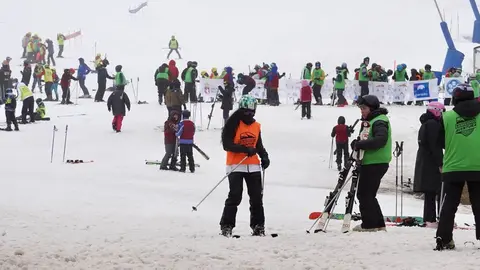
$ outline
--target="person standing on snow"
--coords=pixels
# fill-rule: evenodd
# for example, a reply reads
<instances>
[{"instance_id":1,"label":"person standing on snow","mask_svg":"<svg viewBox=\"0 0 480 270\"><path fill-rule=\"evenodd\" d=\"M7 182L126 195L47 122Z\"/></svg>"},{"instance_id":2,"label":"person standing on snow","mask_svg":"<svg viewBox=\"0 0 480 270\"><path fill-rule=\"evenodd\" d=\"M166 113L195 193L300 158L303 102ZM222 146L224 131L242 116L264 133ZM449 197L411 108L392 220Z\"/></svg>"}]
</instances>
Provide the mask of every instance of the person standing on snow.
<instances>
[{"instance_id":1,"label":"person standing on snow","mask_svg":"<svg viewBox=\"0 0 480 270\"><path fill-rule=\"evenodd\" d=\"M20 94L20 99L23 103L21 114L21 118L22 124L27 124L27 115L31 116L30 117L30 121L31 123L35 122L34 113L34 98L33 93L26 85L22 83L18 83L18 82L15 78L13 83L17 83L17 90Z\"/></svg>"},{"instance_id":2,"label":"person standing on snow","mask_svg":"<svg viewBox=\"0 0 480 270\"><path fill-rule=\"evenodd\" d=\"M361 112L363 122L368 122L369 127L361 126L360 134L368 131L368 139L364 140L356 140L352 141L352 146L353 150L363 150L364 154L359 173L361 179L358 184L357 196L361 215L362 223L353 228L353 231L366 232L385 231L385 221L380 206L376 197L382 179L389 167L389 164L392 158L392 150L391 127L387 116L388 112L386 108L380 108L380 103L377 97L373 95L366 95L358 98L357 102Z\"/></svg>"},{"instance_id":3,"label":"person standing on snow","mask_svg":"<svg viewBox=\"0 0 480 270\"><path fill-rule=\"evenodd\" d=\"M5 105L5 114L6 118L7 128L3 129L6 131L12 131L12 130L11 126L13 122L15 132L20 130L19 129L17 121L15 114L16 108L17 106L16 97L13 93L12 89L8 88L6 91L5 96L4 95L5 101L3 102Z\"/></svg>"},{"instance_id":4,"label":"person standing on snow","mask_svg":"<svg viewBox=\"0 0 480 270\"><path fill-rule=\"evenodd\" d=\"M21 72L22 77L21 82L28 86L30 82L32 74L32 69L30 64L28 61L24 61L24 68Z\"/></svg>"},{"instance_id":5,"label":"person standing on snow","mask_svg":"<svg viewBox=\"0 0 480 270\"><path fill-rule=\"evenodd\" d=\"M22 58L26 58L27 56L27 46L31 38L31 33L29 32L23 37L22 41L22 45L23 51L21 59Z\"/></svg>"},{"instance_id":6,"label":"person standing on snow","mask_svg":"<svg viewBox=\"0 0 480 270\"><path fill-rule=\"evenodd\" d=\"M49 65L45 65L42 74L44 78L45 86L46 99L43 100L46 101L54 101L53 99L52 92L52 88L54 80L53 71L50 67Z\"/></svg>"},{"instance_id":7,"label":"person standing on snow","mask_svg":"<svg viewBox=\"0 0 480 270\"><path fill-rule=\"evenodd\" d=\"M229 117L230 112L233 108L233 95L235 91L234 84L230 82L225 82L224 84L225 86L225 90L222 86L218 86L218 90L219 89L222 102L221 104L221 108L223 111L223 127Z\"/></svg>"},{"instance_id":8,"label":"person standing on snow","mask_svg":"<svg viewBox=\"0 0 480 270\"><path fill-rule=\"evenodd\" d=\"M198 76L198 72L196 68L197 64L196 60L191 62L187 63L187 68L182 71L181 77L185 84L184 95L184 102L188 102L190 96L190 101L191 103L195 103L197 102L196 89L196 80Z\"/></svg>"},{"instance_id":9,"label":"person standing on snow","mask_svg":"<svg viewBox=\"0 0 480 270\"><path fill-rule=\"evenodd\" d=\"M269 105L274 106L278 106L280 105L278 89L279 87L279 80L285 76L284 72L281 76L278 72L278 68L276 64L272 62L271 69L266 76L267 76L267 80L265 84L267 87L268 85L267 91L270 92L270 98Z\"/></svg>"},{"instance_id":10,"label":"person standing on snow","mask_svg":"<svg viewBox=\"0 0 480 270\"><path fill-rule=\"evenodd\" d=\"M35 87L38 85L40 92L41 93L43 93L43 91L41 83L41 78L44 71L44 67L39 63L38 62L35 66L33 75L33 81L32 92L35 92Z\"/></svg>"},{"instance_id":11,"label":"person standing on snow","mask_svg":"<svg viewBox=\"0 0 480 270\"><path fill-rule=\"evenodd\" d=\"M117 65L115 68L116 73L115 76L115 86L116 90L119 90L124 91L125 89L125 87L128 83L122 71L122 65Z\"/></svg>"},{"instance_id":12,"label":"person standing on snow","mask_svg":"<svg viewBox=\"0 0 480 270\"><path fill-rule=\"evenodd\" d=\"M104 59L101 64L97 69L97 80L98 88L95 97L94 102L106 102L102 99L104 99L104 94L107 87L107 79L115 80L113 79L116 79L108 74L108 70L105 68L109 65L109 61L106 59Z\"/></svg>"},{"instance_id":13,"label":"person standing on snow","mask_svg":"<svg viewBox=\"0 0 480 270\"><path fill-rule=\"evenodd\" d=\"M336 144L336 151L335 149L337 168L340 172L342 168L342 153L343 155L343 163L345 168L349 158L349 139L348 139L353 131L346 125L346 121L344 116L339 116L337 121L337 125L333 127L331 134L332 139L335 138Z\"/></svg>"},{"instance_id":14,"label":"person standing on snow","mask_svg":"<svg viewBox=\"0 0 480 270\"><path fill-rule=\"evenodd\" d=\"M301 79L311 81L312 75L312 70L313 64L308 62L302 71Z\"/></svg>"},{"instance_id":15,"label":"person standing on snow","mask_svg":"<svg viewBox=\"0 0 480 270\"><path fill-rule=\"evenodd\" d=\"M49 66L51 61L52 63L53 64L51 65L56 66L56 64L54 58L54 48L53 41L49 39L46 40L47 46L48 55L47 58L47 63Z\"/></svg>"},{"instance_id":16,"label":"person standing on snow","mask_svg":"<svg viewBox=\"0 0 480 270\"><path fill-rule=\"evenodd\" d=\"M343 107L347 105L347 101L344 96L344 93L346 85L346 80L345 80L348 70L337 67L336 71L337 75L334 79L334 89L336 92L338 98L337 105L339 107Z\"/></svg>"},{"instance_id":17,"label":"person standing on snow","mask_svg":"<svg viewBox=\"0 0 480 270\"><path fill-rule=\"evenodd\" d=\"M168 79L171 83L172 82L177 79L178 79L179 73L179 71L177 67L176 66L176 62L174 60L170 60L168 66Z\"/></svg>"},{"instance_id":18,"label":"person standing on snow","mask_svg":"<svg viewBox=\"0 0 480 270\"><path fill-rule=\"evenodd\" d=\"M114 117L112 121L112 129L118 133L121 132L122 124L123 124L123 120L126 114L126 108L130 112L131 104L128 96L117 84L117 88L109 97L107 103L108 112L112 111Z\"/></svg>"},{"instance_id":19,"label":"person standing on snow","mask_svg":"<svg viewBox=\"0 0 480 270\"><path fill-rule=\"evenodd\" d=\"M416 158L415 167L413 191L424 193L424 205L423 218L427 227L436 227L436 201L440 201L441 179L441 169L443 162L443 152L442 147L439 142L438 137L441 126L440 122L442 114L445 110L445 106L438 102L432 102L428 104L426 113L422 114L420 118L421 126L418 132L418 149ZM437 206L440 207L440 202Z\"/></svg>"},{"instance_id":20,"label":"person standing on snow","mask_svg":"<svg viewBox=\"0 0 480 270\"><path fill-rule=\"evenodd\" d=\"M445 196L436 235L436 246L435 250L454 249L455 245L453 238L454 221L457 210L465 183L467 184L471 203L475 221L477 225L476 234L476 241L480 240L480 231L477 226L480 222L480 121L480 104L476 99L473 88L467 84L461 84L454 89L452 94L453 110L449 111L443 113L439 133L440 145L446 150L443 158L442 177L444 184Z\"/></svg>"},{"instance_id":21,"label":"person standing on snow","mask_svg":"<svg viewBox=\"0 0 480 270\"><path fill-rule=\"evenodd\" d=\"M179 139L178 139L180 151L180 167L179 172L186 172L186 163L188 157L188 164L190 172L193 173L195 172L195 165L194 161L193 152L194 137L196 128L194 122L189 120L191 113L187 110L182 111L182 121L179 123L178 128L176 135Z\"/></svg>"},{"instance_id":22,"label":"person standing on snow","mask_svg":"<svg viewBox=\"0 0 480 270\"><path fill-rule=\"evenodd\" d=\"M168 60L170 56L173 51L175 51L180 59L182 59L182 58L178 50L179 50L179 44L175 37L176 36L172 36L170 41L169 44L169 48L170 50L167 56L167 58Z\"/></svg>"},{"instance_id":23,"label":"person standing on snow","mask_svg":"<svg viewBox=\"0 0 480 270\"><path fill-rule=\"evenodd\" d=\"M237 76L237 83L241 85L245 85L242 91L242 95L247 95L256 87L256 83L254 79L251 76L247 76L241 73L240 72Z\"/></svg>"},{"instance_id":24,"label":"person standing on snow","mask_svg":"<svg viewBox=\"0 0 480 270\"><path fill-rule=\"evenodd\" d=\"M169 70L168 66L165 62L157 69L154 75L155 79L155 84L157 87L158 97L158 101L159 105L162 105L164 97L166 90L169 85Z\"/></svg>"},{"instance_id":25,"label":"person standing on snow","mask_svg":"<svg viewBox=\"0 0 480 270\"><path fill-rule=\"evenodd\" d=\"M176 80L172 81L165 94L165 105L167 106L168 114L170 115L172 111L176 111L180 112L183 105L184 110L186 107L181 90L181 86L180 82L177 78Z\"/></svg>"},{"instance_id":26,"label":"person standing on snow","mask_svg":"<svg viewBox=\"0 0 480 270\"><path fill-rule=\"evenodd\" d=\"M358 78L360 89L360 96L364 96L369 94L369 87L368 66L370 61L370 57L365 57L358 71Z\"/></svg>"},{"instance_id":27,"label":"person standing on snow","mask_svg":"<svg viewBox=\"0 0 480 270\"><path fill-rule=\"evenodd\" d=\"M60 85L62 89L62 99L61 104L65 104L69 105L74 103L70 101L71 94L70 87L71 80L73 80L77 81L79 80L72 75L76 72L75 71L74 69L65 69L64 72L60 81Z\"/></svg>"},{"instance_id":28,"label":"person standing on snow","mask_svg":"<svg viewBox=\"0 0 480 270\"><path fill-rule=\"evenodd\" d=\"M313 92L314 97L316 101L317 102L313 105L323 105L323 102L321 92L326 76L325 73L321 67L321 63L316 61L315 65L315 69L314 69L312 74Z\"/></svg>"},{"instance_id":29,"label":"person standing on snow","mask_svg":"<svg viewBox=\"0 0 480 270\"><path fill-rule=\"evenodd\" d=\"M86 61L82 58L79 58L79 66L77 72L77 76L79 83L80 87L82 90L84 95L79 97L80 98L91 98L91 96L88 89L85 85L86 76L92 71L85 62Z\"/></svg>"},{"instance_id":30,"label":"person standing on snow","mask_svg":"<svg viewBox=\"0 0 480 270\"><path fill-rule=\"evenodd\" d=\"M6 93L6 89L10 88L12 87L11 82L11 72L12 72L9 65L7 61L3 61L2 66L0 69L0 97L4 98Z\"/></svg>"},{"instance_id":31,"label":"person standing on snow","mask_svg":"<svg viewBox=\"0 0 480 270\"><path fill-rule=\"evenodd\" d=\"M167 170L178 171L176 166L177 160L176 154L177 138L176 133L178 129L178 124L180 120L180 111L174 110L169 112L169 118L165 121L164 126L164 134L165 154L163 158L160 166L160 170ZM170 165L168 167L167 165L171 159Z\"/></svg>"},{"instance_id":32,"label":"person standing on snow","mask_svg":"<svg viewBox=\"0 0 480 270\"><path fill-rule=\"evenodd\" d=\"M63 55L64 46L64 42L66 39L66 38L63 34L59 33L58 35L57 33L57 42L59 47L59 51L57 57L58 58L63 58L62 53Z\"/></svg>"},{"instance_id":33,"label":"person standing on snow","mask_svg":"<svg viewBox=\"0 0 480 270\"><path fill-rule=\"evenodd\" d=\"M307 119L311 119L311 107L312 95L313 91L309 84L309 81L305 80L302 80L302 87L300 91L300 95L301 111L301 119L303 120L304 117L307 117Z\"/></svg>"},{"instance_id":34,"label":"person standing on snow","mask_svg":"<svg viewBox=\"0 0 480 270\"><path fill-rule=\"evenodd\" d=\"M263 190L262 171L268 168L270 164L268 154L263 145L261 134L261 125L254 118L257 105L256 99L250 96L246 95L240 98L239 104L239 108L230 116L225 124L221 137L224 150L227 151L226 166L229 183L229 191L224 208L220 223L221 231L222 236L232 237L232 231L236 224L236 219L237 209L242 199L243 189L243 179L246 182L249 196L251 218L250 219L250 226L253 231L253 236L265 236L265 219L263 203Z\"/></svg>"}]
</instances>

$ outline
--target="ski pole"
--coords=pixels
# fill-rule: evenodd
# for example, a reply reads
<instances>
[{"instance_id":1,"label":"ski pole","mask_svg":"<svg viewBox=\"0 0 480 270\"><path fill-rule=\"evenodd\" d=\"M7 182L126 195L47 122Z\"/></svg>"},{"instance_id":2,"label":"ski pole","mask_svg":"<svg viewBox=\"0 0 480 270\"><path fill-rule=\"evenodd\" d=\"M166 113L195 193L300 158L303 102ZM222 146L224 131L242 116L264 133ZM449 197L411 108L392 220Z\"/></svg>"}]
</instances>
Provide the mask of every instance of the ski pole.
<instances>
[{"instance_id":1,"label":"ski pole","mask_svg":"<svg viewBox=\"0 0 480 270\"><path fill-rule=\"evenodd\" d=\"M58 131L55 125L54 124L53 131L52 139L51 154L51 163L53 163L54 150L55 140L55 135L56 131Z\"/></svg>"},{"instance_id":2,"label":"ski pole","mask_svg":"<svg viewBox=\"0 0 480 270\"><path fill-rule=\"evenodd\" d=\"M332 138L331 141L330 157L329 164L329 169L333 168L332 167L333 157L333 148L334 138Z\"/></svg>"},{"instance_id":3,"label":"ski pole","mask_svg":"<svg viewBox=\"0 0 480 270\"><path fill-rule=\"evenodd\" d=\"M192 211L197 211L199 206L202 204L205 199L209 197L212 192L233 172L249 157L247 156L245 156L240 162L239 164L238 164L228 173L209 191L204 197L196 206L192 206Z\"/></svg>"},{"instance_id":4,"label":"ski pole","mask_svg":"<svg viewBox=\"0 0 480 270\"><path fill-rule=\"evenodd\" d=\"M439 198L439 204L437 210L438 210L437 219L439 220L440 218L441 210L443 206L444 198L444 194L443 196L444 190L444 182L442 182L441 186L441 190Z\"/></svg>"},{"instance_id":5,"label":"ski pole","mask_svg":"<svg viewBox=\"0 0 480 270\"><path fill-rule=\"evenodd\" d=\"M68 125L66 125L65 132L64 146L63 153L63 162L65 162L66 151L67 143L68 129Z\"/></svg>"},{"instance_id":6,"label":"ski pole","mask_svg":"<svg viewBox=\"0 0 480 270\"><path fill-rule=\"evenodd\" d=\"M262 184L261 182L262 186L262 196L264 192L265 180L265 169L262 169Z\"/></svg>"},{"instance_id":7,"label":"ski pole","mask_svg":"<svg viewBox=\"0 0 480 270\"><path fill-rule=\"evenodd\" d=\"M405 142L401 141L400 145L400 149L401 165L401 172L400 177L401 191L400 208L400 214L403 218L403 197L404 193L403 186L404 185L403 182L403 143Z\"/></svg>"},{"instance_id":8,"label":"ski pole","mask_svg":"<svg viewBox=\"0 0 480 270\"><path fill-rule=\"evenodd\" d=\"M393 154L395 157L395 217L397 220L398 216L398 152L399 148L398 141L395 141L396 146L394 151Z\"/></svg>"}]
</instances>

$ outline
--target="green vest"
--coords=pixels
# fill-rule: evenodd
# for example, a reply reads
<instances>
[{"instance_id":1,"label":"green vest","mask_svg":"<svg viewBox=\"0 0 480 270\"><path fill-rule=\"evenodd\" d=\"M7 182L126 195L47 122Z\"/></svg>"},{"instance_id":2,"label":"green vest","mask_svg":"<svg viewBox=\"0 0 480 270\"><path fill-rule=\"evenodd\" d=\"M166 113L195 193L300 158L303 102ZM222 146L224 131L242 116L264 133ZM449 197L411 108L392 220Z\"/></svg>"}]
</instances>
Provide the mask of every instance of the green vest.
<instances>
[{"instance_id":1,"label":"green vest","mask_svg":"<svg viewBox=\"0 0 480 270\"><path fill-rule=\"evenodd\" d=\"M442 171L445 173L449 172L468 171L480 171L480 130L476 127L480 127L480 117L478 116L470 119L459 116L454 110L450 111L444 112L442 116L445 130L445 152L443 160L443 167Z\"/></svg>"},{"instance_id":2,"label":"green vest","mask_svg":"<svg viewBox=\"0 0 480 270\"><path fill-rule=\"evenodd\" d=\"M159 72L156 77L156 79L167 79L167 81L169 77L168 73L169 71L168 67L167 69L166 67L164 72Z\"/></svg>"},{"instance_id":3,"label":"green vest","mask_svg":"<svg viewBox=\"0 0 480 270\"><path fill-rule=\"evenodd\" d=\"M322 85L324 84L324 80L321 80L320 77L324 76L324 71L321 69L314 69L313 72L313 80L314 84L318 85Z\"/></svg>"},{"instance_id":4,"label":"green vest","mask_svg":"<svg viewBox=\"0 0 480 270\"><path fill-rule=\"evenodd\" d=\"M395 71L395 81L398 82L402 82L406 81L405 74L406 76L406 70L404 69L401 71Z\"/></svg>"},{"instance_id":5,"label":"green vest","mask_svg":"<svg viewBox=\"0 0 480 270\"><path fill-rule=\"evenodd\" d=\"M115 76L115 85L118 86L123 86L127 84L126 81L125 77L123 73L124 72L117 72Z\"/></svg>"},{"instance_id":6,"label":"green vest","mask_svg":"<svg viewBox=\"0 0 480 270\"><path fill-rule=\"evenodd\" d=\"M470 84L472 87L474 91L474 98L478 98L480 95L480 82L476 80L471 80Z\"/></svg>"},{"instance_id":7,"label":"green vest","mask_svg":"<svg viewBox=\"0 0 480 270\"><path fill-rule=\"evenodd\" d=\"M360 67L359 74L358 72L359 77L359 81L369 81L369 80L368 76L364 76L362 73L362 69L365 68L365 69L367 68L365 64L362 64Z\"/></svg>"},{"instance_id":8,"label":"green vest","mask_svg":"<svg viewBox=\"0 0 480 270\"><path fill-rule=\"evenodd\" d=\"M427 80L434 79L436 78L434 73L430 71L430 72L425 71L423 75L423 80Z\"/></svg>"},{"instance_id":9,"label":"green vest","mask_svg":"<svg viewBox=\"0 0 480 270\"><path fill-rule=\"evenodd\" d=\"M341 77L341 81L335 80L334 88L338 90L341 90L345 89L345 81L343 72L340 72L339 74Z\"/></svg>"},{"instance_id":10,"label":"green vest","mask_svg":"<svg viewBox=\"0 0 480 270\"><path fill-rule=\"evenodd\" d=\"M379 73L375 70L371 70L371 81L378 81L379 77Z\"/></svg>"},{"instance_id":11,"label":"green vest","mask_svg":"<svg viewBox=\"0 0 480 270\"><path fill-rule=\"evenodd\" d=\"M45 118L46 114L46 110L45 105L40 105L42 106L38 106L36 110L36 112L40 117L41 119Z\"/></svg>"},{"instance_id":12,"label":"green vest","mask_svg":"<svg viewBox=\"0 0 480 270\"><path fill-rule=\"evenodd\" d=\"M373 137L373 124L379 120L384 121L388 123L388 137L386 145L379 149L375 150L364 150L364 156L362 161L362 165L381 164L385 163L389 164L392 159L392 145L391 132L391 128L388 117L383 114L381 114L370 121L369 139Z\"/></svg>"},{"instance_id":13,"label":"green vest","mask_svg":"<svg viewBox=\"0 0 480 270\"><path fill-rule=\"evenodd\" d=\"M178 49L178 43L176 39L172 39L171 41L170 39L169 48L172 49Z\"/></svg>"},{"instance_id":14,"label":"green vest","mask_svg":"<svg viewBox=\"0 0 480 270\"><path fill-rule=\"evenodd\" d=\"M187 69L185 76L185 83L190 83L194 82L192 80L192 72L193 68L191 67Z\"/></svg>"},{"instance_id":15,"label":"green vest","mask_svg":"<svg viewBox=\"0 0 480 270\"><path fill-rule=\"evenodd\" d=\"M305 67L303 70L302 79L309 80L311 80L311 73L309 69Z\"/></svg>"},{"instance_id":16,"label":"green vest","mask_svg":"<svg viewBox=\"0 0 480 270\"><path fill-rule=\"evenodd\" d=\"M20 99L21 101L25 100L25 99L33 96L33 94L31 90L25 85L21 85L19 88L20 95Z\"/></svg>"},{"instance_id":17,"label":"green vest","mask_svg":"<svg viewBox=\"0 0 480 270\"><path fill-rule=\"evenodd\" d=\"M480 72L477 72L475 76L476 80L479 81L480 81Z\"/></svg>"}]
</instances>

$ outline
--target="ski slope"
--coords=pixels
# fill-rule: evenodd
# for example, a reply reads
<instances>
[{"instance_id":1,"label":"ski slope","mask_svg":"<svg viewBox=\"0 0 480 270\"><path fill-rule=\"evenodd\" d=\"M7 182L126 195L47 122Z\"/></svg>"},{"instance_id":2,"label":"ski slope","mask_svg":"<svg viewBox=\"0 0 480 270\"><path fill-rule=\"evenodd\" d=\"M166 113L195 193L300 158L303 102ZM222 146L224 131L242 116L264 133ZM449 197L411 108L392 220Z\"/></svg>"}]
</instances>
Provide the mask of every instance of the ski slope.
<instances>
[{"instance_id":1,"label":"ski slope","mask_svg":"<svg viewBox=\"0 0 480 270\"><path fill-rule=\"evenodd\" d=\"M443 253L433 252L435 230L419 228L388 228L388 233L362 233L340 234L341 223L332 220L327 234L306 235L305 231L313 224L308 218L309 212L321 210L325 197L337 182L337 171L328 169L331 140L329 135L340 114L351 124L360 114L358 108L312 107L313 120L300 121L300 113L290 105L275 107L259 106L256 118L262 125L262 135L272 163L266 174L264 199L267 233L279 233L277 238L249 238L247 192L238 212L236 233L243 236L239 239L226 239L218 235L220 217L229 186L224 182L194 213L191 209L223 176L225 155L220 142L221 112L216 108L210 130L198 131L195 142L212 158L208 161L196 154L196 161L200 165L195 174L158 171L158 167L145 165L145 159L160 159L164 154L163 133L157 129L166 119L166 109L156 104L156 89L152 81L154 70L164 61L166 45L171 34L177 35L185 59L199 61L199 70L232 65L237 72L246 72L253 63L275 61L281 69L296 78L305 62L320 60L331 75L337 64L347 62L352 70L367 55L375 62L387 66L395 61L421 67L427 62L437 67L442 64L446 49L433 3L409 0L387 4L380 0L357 1L349 0L313 3L303 0L286 3L246 0L233 8L220 1L180 1L172 5L161 2L149 2L149 6L135 15L127 13L132 1L83 1L83 5L51 0L56 10L66 11L34 22L18 22L18 13L4 13L2 29L13 41L2 43L2 52L12 57L13 75L19 75L20 38L28 31L37 32L42 38L55 37L57 32L81 29L84 34L82 41L67 43L64 59L58 59L57 70L77 66L77 57L93 60L95 41L98 52L107 53L111 67L121 63L128 78L140 78L140 99L151 103L146 105L134 104L125 119L122 133L116 135L111 129L111 115L104 104L78 99L78 106L63 106L47 102L47 112L53 121L21 126L21 132L0 133L2 174L0 178L0 269L453 269L477 269L477 250L462 243L474 240L474 231L455 231L458 251ZM419 117L425 108L389 106L394 141L405 141L404 179L413 178ZM395 215L395 164L393 160L378 197L385 215ZM5 10L24 10L24 16L32 18L39 12L51 12L51 6L36 1L5 1ZM406 195L404 199L404 214L413 216L422 215L423 202ZM65 125L69 126L66 159L94 160L93 164L62 164ZM382 11L375 14L379 30L362 32L355 29L360 21L371 27L370 13L373 9ZM456 222L473 224L470 208L460 206ZM202 104L202 121L197 117L197 126L206 127L210 104ZM54 162L49 163L54 124L58 128L55 139ZM423 32L408 31L417 26L418 20L405 20L410 18L422 18ZM96 88L96 76L90 75L86 81L90 89ZM345 194L343 192L335 212L343 212ZM265 17L267 22L256 31L250 29ZM185 61L176 61L180 70L185 66ZM421 50L412 40L421 40ZM79 93L74 83L72 97ZM134 101L130 85L126 91ZM0 122L6 120L1 112Z\"/></svg>"}]
</instances>

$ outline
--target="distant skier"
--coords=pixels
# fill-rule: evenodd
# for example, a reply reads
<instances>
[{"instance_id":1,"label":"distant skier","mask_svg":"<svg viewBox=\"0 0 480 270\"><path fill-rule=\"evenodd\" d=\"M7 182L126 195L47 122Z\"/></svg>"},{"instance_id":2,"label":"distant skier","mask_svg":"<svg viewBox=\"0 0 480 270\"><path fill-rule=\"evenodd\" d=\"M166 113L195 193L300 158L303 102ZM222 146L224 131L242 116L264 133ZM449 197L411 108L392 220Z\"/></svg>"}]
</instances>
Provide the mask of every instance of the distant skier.
<instances>
[{"instance_id":1,"label":"distant skier","mask_svg":"<svg viewBox=\"0 0 480 270\"><path fill-rule=\"evenodd\" d=\"M442 176L444 184L445 197L436 234L436 250L451 249L455 248L453 237L454 221L465 183L467 184L469 196L472 205L472 209L476 226L476 241L480 240L480 231L478 227L480 223L480 139L480 104L476 99L473 88L467 84L461 84L454 89L452 94L453 110L449 111L443 113L439 135L441 145L444 146L445 152L443 159Z\"/></svg>"},{"instance_id":2,"label":"distant skier","mask_svg":"<svg viewBox=\"0 0 480 270\"><path fill-rule=\"evenodd\" d=\"M242 95L246 95L250 93L256 86L256 82L255 81L252 77L244 75L245 74L239 73L237 76L237 83L241 85L245 85L242 91Z\"/></svg>"},{"instance_id":3,"label":"distant skier","mask_svg":"<svg viewBox=\"0 0 480 270\"><path fill-rule=\"evenodd\" d=\"M107 79L115 80L113 79L116 79L112 76L108 74L108 70L105 68L109 65L109 61L106 59L104 59L101 64L97 69L97 80L98 88L95 97L94 101L97 102L105 102L104 99L104 95L107 85Z\"/></svg>"},{"instance_id":4,"label":"distant skier","mask_svg":"<svg viewBox=\"0 0 480 270\"><path fill-rule=\"evenodd\" d=\"M62 89L62 99L61 104L65 104L69 105L74 103L70 101L71 93L70 88L71 80L73 80L77 81L79 80L72 75L76 72L75 71L74 69L65 69L61 79L60 81L60 85Z\"/></svg>"},{"instance_id":5,"label":"distant skier","mask_svg":"<svg viewBox=\"0 0 480 270\"><path fill-rule=\"evenodd\" d=\"M368 135L368 139L364 140L356 140L352 141L352 148L355 150L363 150L364 154L360 170L360 180L358 184L358 189L357 196L362 219L362 223L353 228L354 231L366 232L375 231L385 231L385 221L379 204L376 198L377 193L380 186L381 180L389 168L389 164L392 158L392 150L391 127L387 116L388 112L385 108L380 108L380 103L377 97L373 95L366 95L357 99L362 115L362 121L369 121ZM360 134L367 131L363 125Z\"/></svg>"},{"instance_id":6,"label":"distant skier","mask_svg":"<svg viewBox=\"0 0 480 270\"><path fill-rule=\"evenodd\" d=\"M302 119L307 116L307 119L311 119L311 109L312 93L312 89L309 84L309 81L305 80L302 80L302 87L300 91L300 95L301 109L301 119Z\"/></svg>"},{"instance_id":7,"label":"distant skier","mask_svg":"<svg viewBox=\"0 0 480 270\"><path fill-rule=\"evenodd\" d=\"M182 120L178 126L178 131L176 132L176 136L179 137L180 157L180 167L179 172L186 172L186 163L188 157L188 164L190 172L193 173L195 172L195 165L194 161L193 152L194 137L196 129L194 122L189 119L191 114L187 109L182 112Z\"/></svg>"},{"instance_id":8,"label":"distant skier","mask_svg":"<svg viewBox=\"0 0 480 270\"><path fill-rule=\"evenodd\" d=\"M167 56L167 58L168 60L170 56L173 51L175 51L180 59L182 59L182 58L179 52L179 44L175 37L176 36L172 36L170 41L169 44L169 48L170 50Z\"/></svg>"},{"instance_id":9,"label":"distant skier","mask_svg":"<svg viewBox=\"0 0 480 270\"><path fill-rule=\"evenodd\" d=\"M4 105L5 103L5 114L6 118L7 128L3 129L6 131L12 131L11 125L13 123L15 131L19 131L19 129L17 121L15 114L16 108L17 106L16 97L13 92L12 88L7 88L6 91L4 98L5 98Z\"/></svg>"},{"instance_id":10,"label":"distant skier","mask_svg":"<svg viewBox=\"0 0 480 270\"><path fill-rule=\"evenodd\" d=\"M160 166L160 170L167 170L178 171L176 166L177 158L175 154L177 150L176 145L177 147L177 138L176 133L178 129L178 124L180 120L180 111L172 110L169 114L169 118L165 121L164 126L164 134L165 154L163 158ZM171 159L169 167L167 165Z\"/></svg>"},{"instance_id":11,"label":"distant skier","mask_svg":"<svg viewBox=\"0 0 480 270\"><path fill-rule=\"evenodd\" d=\"M233 95L235 91L234 85L228 81L225 85L225 90L222 86L218 86L218 88L220 92L220 96L222 101L221 106L222 111L223 109L223 127L229 117L230 112L233 108Z\"/></svg>"},{"instance_id":12,"label":"distant skier","mask_svg":"<svg viewBox=\"0 0 480 270\"><path fill-rule=\"evenodd\" d=\"M414 181L413 192L424 192L424 203L423 218L427 227L437 227L436 205L436 201L440 202L441 178L441 169L443 162L443 151L438 139L441 126L441 118L442 114L445 110L445 106L438 102L429 102L426 113L422 114L420 118L421 126L418 132L418 148L415 165ZM437 204L440 208L440 203Z\"/></svg>"},{"instance_id":13,"label":"distant skier","mask_svg":"<svg viewBox=\"0 0 480 270\"><path fill-rule=\"evenodd\" d=\"M257 105L256 99L250 96L246 95L240 98L239 104L239 108L230 116L225 124L221 137L224 150L227 151L226 163L226 167L229 183L229 191L224 208L220 223L221 229L221 234L226 237L232 237L232 231L236 224L236 219L237 209L242 199L243 189L243 179L246 182L250 199L250 227L253 231L252 235L257 236L265 236L265 219L263 203L263 192L262 171L268 168L270 164L269 156L263 145L261 133L261 125L254 118Z\"/></svg>"},{"instance_id":14,"label":"distant skier","mask_svg":"<svg viewBox=\"0 0 480 270\"><path fill-rule=\"evenodd\" d=\"M59 47L59 51L57 57L58 58L63 58L62 54L63 54L64 47L64 43L66 39L66 38L63 34L59 33L58 35L57 33L57 42Z\"/></svg>"},{"instance_id":15,"label":"distant skier","mask_svg":"<svg viewBox=\"0 0 480 270\"><path fill-rule=\"evenodd\" d=\"M130 112L131 104L128 95L121 88L117 88L109 97L107 103L108 112L112 111L114 117L112 121L112 129L118 133L121 132L122 124L123 124L123 120L126 114L126 108Z\"/></svg>"},{"instance_id":16,"label":"distant skier","mask_svg":"<svg viewBox=\"0 0 480 270\"><path fill-rule=\"evenodd\" d=\"M333 127L331 134L331 138L335 138L336 144L336 151L335 149L336 157L337 169L340 171L342 168L342 154L343 156L343 163L345 168L349 158L349 137L351 136L352 130L346 125L346 121L344 116L339 116L337 121L337 125Z\"/></svg>"},{"instance_id":17,"label":"distant skier","mask_svg":"<svg viewBox=\"0 0 480 270\"><path fill-rule=\"evenodd\" d=\"M81 90L82 88L83 93L84 94L78 98L91 98L91 96L89 93L89 91L85 84L86 76L92 72L91 68L86 64L84 59L83 58L79 58L78 60L79 62L79 66L77 72L77 76L79 83Z\"/></svg>"}]
</instances>

